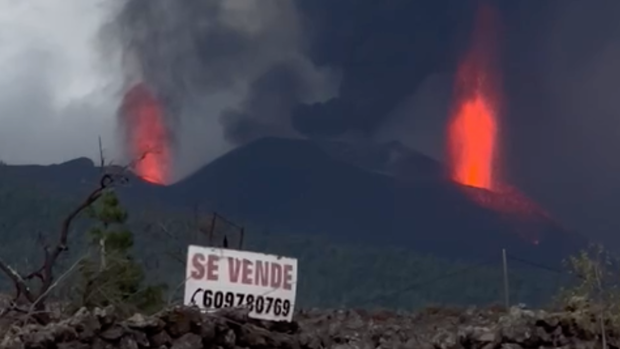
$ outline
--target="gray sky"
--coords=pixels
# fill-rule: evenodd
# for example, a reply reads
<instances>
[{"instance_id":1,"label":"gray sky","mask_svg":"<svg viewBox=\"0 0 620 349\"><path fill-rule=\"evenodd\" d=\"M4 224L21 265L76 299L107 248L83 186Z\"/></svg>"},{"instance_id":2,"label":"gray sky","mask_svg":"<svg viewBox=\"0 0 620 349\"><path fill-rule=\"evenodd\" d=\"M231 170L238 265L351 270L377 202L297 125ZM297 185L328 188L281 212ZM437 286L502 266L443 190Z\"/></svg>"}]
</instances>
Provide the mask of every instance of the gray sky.
<instances>
[{"instance_id":1,"label":"gray sky","mask_svg":"<svg viewBox=\"0 0 620 349\"><path fill-rule=\"evenodd\" d=\"M97 137L101 135L108 154L114 154L114 115L116 96L119 90L120 74L111 56L102 56L98 44L99 29L113 10L100 5L107 2L99 0L0 0L0 92L0 159L10 163L51 163L64 161L80 156L94 157L97 153Z\"/></svg>"}]
</instances>

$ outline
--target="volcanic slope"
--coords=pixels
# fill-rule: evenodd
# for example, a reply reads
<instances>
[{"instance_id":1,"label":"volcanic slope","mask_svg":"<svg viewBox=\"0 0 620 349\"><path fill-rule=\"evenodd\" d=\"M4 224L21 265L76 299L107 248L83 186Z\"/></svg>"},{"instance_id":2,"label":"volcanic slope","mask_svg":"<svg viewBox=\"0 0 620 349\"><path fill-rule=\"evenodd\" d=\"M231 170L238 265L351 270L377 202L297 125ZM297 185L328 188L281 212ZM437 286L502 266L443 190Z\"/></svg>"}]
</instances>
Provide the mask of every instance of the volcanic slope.
<instances>
[{"instance_id":1,"label":"volcanic slope","mask_svg":"<svg viewBox=\"0 0 620 349\"><path fill-rule=\"evenodd\" d=\"M131 208L154 204L170 210L190 210L198 205L202 211L213 210L250 227L285 233L322 235L336 241L351 241L356 243L407 246L421 252L443 257L478 260L497 255L505 246L516 255L527 256L531 260L555 263L584 245L584 239L563 229L545 216L515 214L480 204L479 196L498 201L507 201L495 194L463 186L447 179L437 162L409 149L402 161L410 171L396 171L390 166L393 162L369 161L377 157L361 155L372 153L358 148L347 149L343 144L327 146L312 141L265 138L235 149L214 161L181 182L165 187L152 185L134 178L121 194ZM40 187L47 186L66 194L91 188L99 171L92 162L85 159L77 159L67 163L50 166L2 166L0 175L35 184ZM425 174L407 179L405 173ZM393 150L394 144L382 149ZM397 151L404 153L399 145ZM354 160L347 154L354 154Z\"/></svg>"},{"instance_id":2,"label":"volcanic slope","mask_svg":"<svg viewBox=\"0 0 620 349\"><path fill-rule=\"evenodd\" d=\"M447 179L437 169L441 165L418 153L409 157L408 168L432 166L428 169L419 169L418 173L437 173L433 179L423 175L419 180L401 180L402 172L378 171L374 168L368 169L327 152L325 147L312 141L265 138L236 149L216 160L188 178L169 187L161 188L161 197L177 206L198 204L215 209L231 218L278 231L318 234L363 243L405 245L427 253L455 258L479 258L498 254L501 248L508 247L516 254L529 256L533 259L556 262L583 245L584 239L565 230L543 215L529 216L496 210L479 204L472 193L498 199L496 194L463 186Z\"/></svg>"}]
</instances>

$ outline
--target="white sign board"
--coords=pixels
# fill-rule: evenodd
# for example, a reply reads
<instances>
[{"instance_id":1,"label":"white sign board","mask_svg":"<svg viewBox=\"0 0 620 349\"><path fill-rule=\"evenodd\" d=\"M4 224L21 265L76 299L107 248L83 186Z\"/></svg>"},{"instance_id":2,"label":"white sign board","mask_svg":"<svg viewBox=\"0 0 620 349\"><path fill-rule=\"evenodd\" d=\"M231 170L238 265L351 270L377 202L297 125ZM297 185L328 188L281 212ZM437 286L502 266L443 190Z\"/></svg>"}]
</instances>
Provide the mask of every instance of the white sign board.
<instances>
[{"instance_id":1,"label":"white sign board","mask_svg":"<svg viewBox=\"0 0 620 349\"><path fill-rule=\"evenodd\" d=\"M225 308L246 307L250 309L249 316L256 319L276 321L292 321L296 295L297 273L297 259L244 251L190 245L188 251L184 301L185 305L196 306L205 310L215 310Z\"/></svg>"}]
</instances>

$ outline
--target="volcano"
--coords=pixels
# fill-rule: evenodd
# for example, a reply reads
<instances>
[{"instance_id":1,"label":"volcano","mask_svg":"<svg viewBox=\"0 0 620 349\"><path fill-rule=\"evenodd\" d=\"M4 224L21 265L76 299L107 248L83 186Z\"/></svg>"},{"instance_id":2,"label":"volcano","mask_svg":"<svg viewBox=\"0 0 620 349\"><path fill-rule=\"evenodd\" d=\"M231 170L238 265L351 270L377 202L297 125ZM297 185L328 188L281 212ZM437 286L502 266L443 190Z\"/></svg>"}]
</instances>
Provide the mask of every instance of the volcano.
<instances>
[{"instance_id":1,"label":"volcano","mask_svg":"<svg viewBox=\"0 0 620 349\"><path fill-rule=\"evenodd\" d=\"M402 180L402 172L394 170L390 161L377 161L373 152L367 153L372 160L360 161L361 148L342 143L329 146L315 141L266 138L252 142L229 152L180 182L167 186L155 185L136 176L127 187L120 188L120 194L130 207L140 208L155 205L177 211L194 209L197 205L203 210L219 212L234 221L256 228L298 234L316 234L340 241L407 246L423 252L458 259L478 259L482 256L495 255L508 246L515 255L526 255L529 259L555 263L584 246L585 239L563 227L541 211L526 205L529 210L496 210L498 201L514 206L515 196L459 184L443 174L440 163L409 149L408 167L425 174L417 179ZM91 162L82 160L54 166L6 166L5 173L26 180L53 185L64 193L76 190L76 182L94 182L98 172ZM387 146L377 146L376 154L394 147ZM484 199L496 203L493 207L484 205ZM431 179L428 173L437 173Z\"/></svg>"},{"instance_id":2,"label":"volcano","mask_svg":"<svg viewBox=\"0 0 620 349\"><path fill-rule=\"evenodd\" d=\"M154 185L137 177L130 179L130 184L119 189L119 193L131 210L155 205L174 211L190 211L199 205L202 211L215 211L240 224L256 229L295 234L312 234L343 242L352 241L358 244L407 246L417 251L453 259L478 259L498 255L503 247L516 255L528 256L528 260L559 264L560 260L584 246L585 239L561 226L539 211L517 214L495 210L482 204L476 197L512 202L512 196L460 184L443 175L442 164L412 150L403 151L402 147L393 144L379 145L374 151L344 143L325 144L307 140L265 138L254 141L227 153L180 182L167 186ZM65 195L89 188L88 183L95 183L99 172L92 162L84 159L53 166L4 166L2 172L5 177L52 187ZM424 176L403 180L401 171L394 168L388 156L376 157L390 149L407 154L401 161Z\"/></svg>"}]
</instances>

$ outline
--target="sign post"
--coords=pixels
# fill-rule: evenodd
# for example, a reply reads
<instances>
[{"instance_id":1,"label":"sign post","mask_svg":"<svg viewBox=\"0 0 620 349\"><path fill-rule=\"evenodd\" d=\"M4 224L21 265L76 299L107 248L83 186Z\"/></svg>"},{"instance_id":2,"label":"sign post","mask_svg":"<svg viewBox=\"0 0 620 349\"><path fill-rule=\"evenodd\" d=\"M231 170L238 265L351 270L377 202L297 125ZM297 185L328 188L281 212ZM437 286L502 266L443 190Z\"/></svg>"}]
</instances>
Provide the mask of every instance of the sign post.
<instances>
[{"instance_id":1,"label":"sign post","mask_svg":"<svg viewBox=\"0 0 620 349\"><path fill-rule=\"evenodd\" d=\"M198 307L205 310L214 310L226 308L249 308L249 316L256 319L276 321L292 321L296 296L297 272L297 259L252 252L190 245L188 251L184 300L184 304Z\"/></svg>"}]
</instances>

